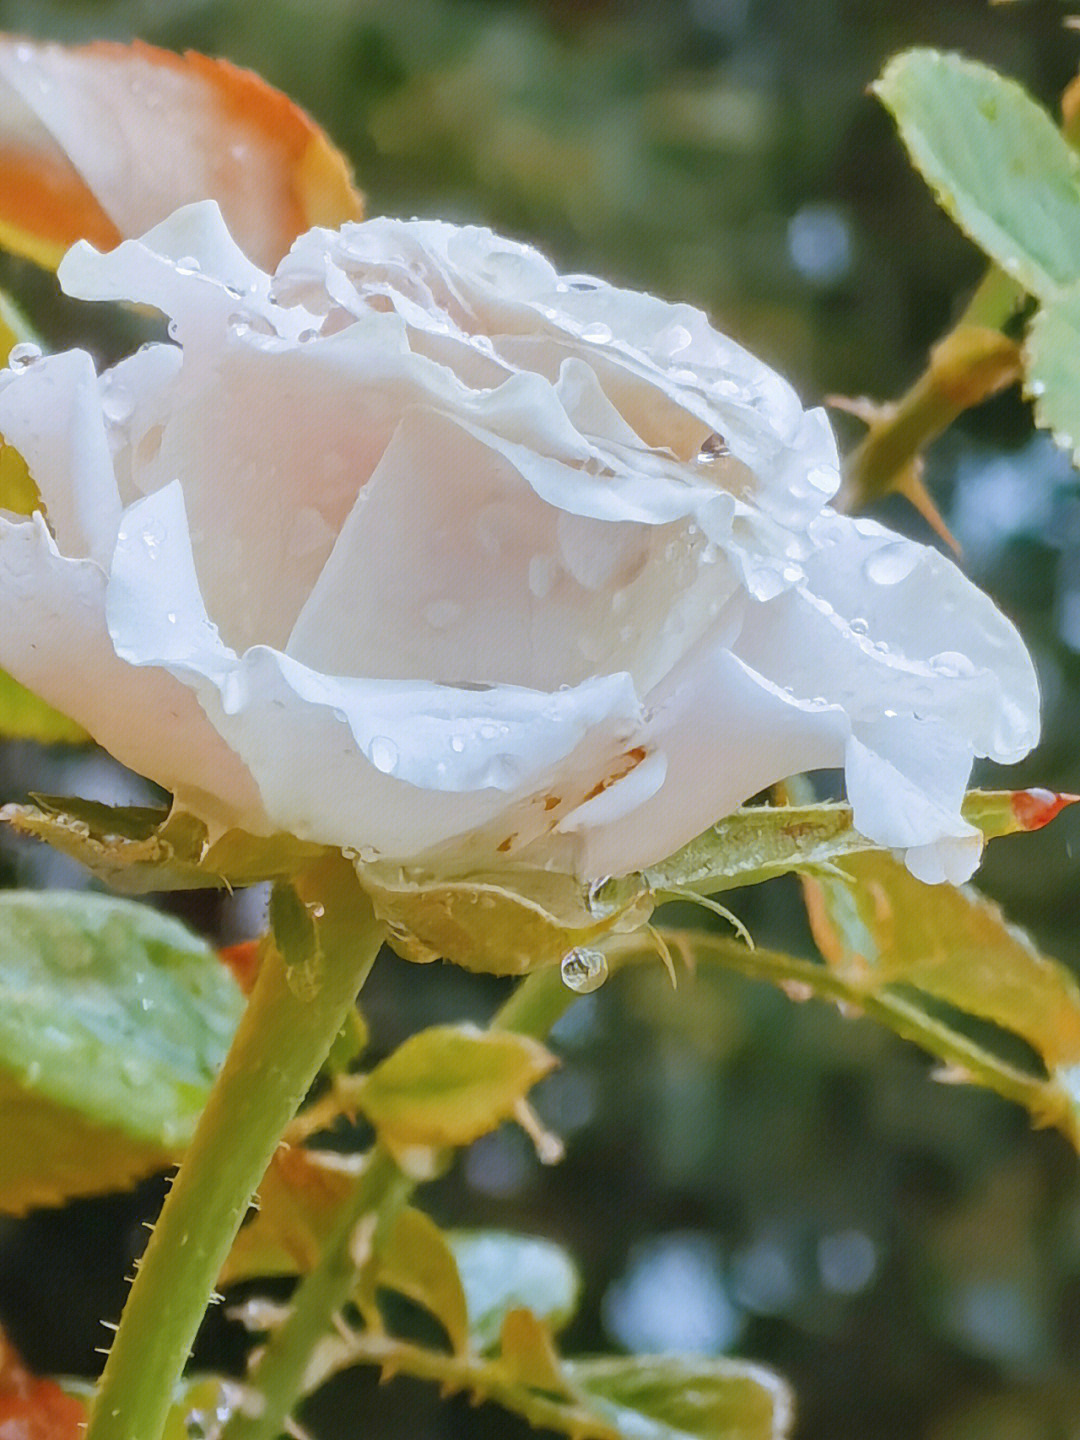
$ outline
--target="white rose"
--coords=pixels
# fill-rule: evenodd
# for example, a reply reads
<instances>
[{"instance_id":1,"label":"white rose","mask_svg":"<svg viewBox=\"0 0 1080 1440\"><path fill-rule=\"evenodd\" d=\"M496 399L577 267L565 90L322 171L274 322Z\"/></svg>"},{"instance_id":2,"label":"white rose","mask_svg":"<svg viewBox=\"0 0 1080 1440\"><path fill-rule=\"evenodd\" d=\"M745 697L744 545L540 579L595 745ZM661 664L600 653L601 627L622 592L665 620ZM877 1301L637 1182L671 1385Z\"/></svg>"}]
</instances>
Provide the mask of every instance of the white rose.
<instances>
[{"instance_id":1,"label":"white rose","mask_svg":"<svg viewBox=\"0 0 1080 1440\"><path fill-rule=\"evenodd\" d=\"M104 254L79 244L59 272L68 294L153 305L170 317L172 343L152 344L100 376L78 350L0 376L0 431L27 459L48 516L0 516L0 665L86 726L121 761L158 781L214 826L279 831L441 870L510 861L566 868L585 878L622 873L660 859L767 784L807 769L844 766L857 826L928 879L968 877L981 843L959 810L974 754L1014 762L1037 740L1038 693L1032 664L1013 626L938 552L827 508L838 482L835 444L822 411L803 412L789 385L686 307L557 273L539 253L479 229L382 219L304 234L271 278L241 254L209 201Z\"/></svg>"}]
</instances>

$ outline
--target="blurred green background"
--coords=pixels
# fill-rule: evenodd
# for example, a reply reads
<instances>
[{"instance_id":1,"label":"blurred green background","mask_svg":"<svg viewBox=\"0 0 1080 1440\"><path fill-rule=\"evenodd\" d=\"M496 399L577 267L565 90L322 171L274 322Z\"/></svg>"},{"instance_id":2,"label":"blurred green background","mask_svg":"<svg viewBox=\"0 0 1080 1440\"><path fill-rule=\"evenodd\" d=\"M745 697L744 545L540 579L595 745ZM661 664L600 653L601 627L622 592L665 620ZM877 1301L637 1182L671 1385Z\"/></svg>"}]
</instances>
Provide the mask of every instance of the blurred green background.
<instances>
[{"instance_id":1,"label":"blurred green background","mask_svg":"<svg viewBox=\"0 0 1080 1440\"><path fill-rule=\"evenodd\" d=\"M353 159L371 211L480 221L539 244L561 264L699 303L741 341L791 376L809 402L833 393L890 397L908 383L982 271L979 257L935 209L866 88L890 53L916 42L960 48L1017 76L1051 107L1080 59L1080 36L1061 28L1067 7L1044 0L990 6L978 0L513 0L0 0L0 27L64 39L138 36L247 63L306 105ZM426 1197L437 1220L532 1230L566 1243L581 1260L587 1291L566 1348L732 1351L776 1364L798 1389L800 1440L1073 1440L1080 1436L1080 1167L1064 1142L992 1097L934 1084L923 1056L870 1026L735 980L703 976L672 993L661 973L635 973L580 1001L555 1036L565 1066L538 1091L538 1108L569 1145L564 1165L541 1170L522 1135L508 1129L479 1144ZM1075 474L1009 395L972 416L933 451L928 478L976 576L1019 623L1036 655L1045 693L1046 741L1007 782L1080 790L1080 488ZM0 1228L0 1317L36 1367L93 1373L100 1315L116 1313L125 1272L161 1193L153 1183L134 1196L82 1204ZM1068 813L1044 834L997 844L980 879L1050 952L1079 967L1080 822ZM311 1408L312 1427L323 1437L513 1437L523 1432L501 1412L440 1405L431 1391L400 1381L377 1391L366 1376L347 1376ZM488 1015L502 993L497 984L437 966L421 973L384 956L364 997L380 1054L422 1023ZM146 790L99 755L0 748L0 797L14 800L32 789L126 800ZM796 890L773 884L733 901L760 942L808 949ZM3 273L55 345L88 337L88 317L54 301L50 278L13 263ZM232 940L258 929L262 896L181 901L179 907L205 933ZM2 883L82 885L82 876L47 852L2 842ZM238 1364L243 1338L216 1312L200 1343L201 1360ZM887 518L924 539L917 516L898 505Z\"/></svg>"}]
</instances>

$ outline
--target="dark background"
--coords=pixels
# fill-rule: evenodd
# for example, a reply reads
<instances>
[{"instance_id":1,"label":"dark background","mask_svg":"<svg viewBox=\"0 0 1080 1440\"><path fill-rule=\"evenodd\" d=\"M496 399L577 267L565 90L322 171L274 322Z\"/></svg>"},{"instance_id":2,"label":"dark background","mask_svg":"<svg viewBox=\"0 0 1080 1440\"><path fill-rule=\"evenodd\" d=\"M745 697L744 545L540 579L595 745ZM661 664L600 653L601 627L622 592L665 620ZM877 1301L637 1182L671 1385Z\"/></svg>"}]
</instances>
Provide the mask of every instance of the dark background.
<instances>
[{"instance_id":1,"label":"dark background","mask_svg":"<svg viewBox=\"0 0 1080 1440\"><path fill-rule=\"evenodd\" d=\"M64 39L135 35L248 63L303 103L353 159L370 211L484 222L542 246L561 264L704 305L722 327L791 376L809 402L833 393L891 397L909 382L983 269L978 255L934 208L867 87L891 52L917 42L960 48L1018 76L1050 107L1078 66L1080 36L1061 29L1066 7L1049 1L897 3L886 0L282 0L101 0L0 3L0 27ZM587 1289L566 1349L726 1349L776 1364L798 1388L801 1440L1068 1440L1080 1437L1080 1199L1076 1158L1057 1135L1032 1132L1025 1116L993 1097L934 1084L923 1056L870 1026L733 979L703 976L672 994L660 972L627 974L577 1006L555 1037L565 1065L538 1093L538 1107L569 1144L564 1165L541 1170L522 1135L507 1129L476 1146L426 1198L437 1219L537 1231L567 1244L580 1258ZM1075 474L1010 395L984 408L934 449L929 478L975 576L1020 624L1036 656L1045 692L1046 741L1007 782L1080 790L1080 495ZM99 1315L116 1312L125 1270L161 1193L155 1185L0 1227L0 1317L37 1367L91 1374ZM1051 953L1076 966L1079 822L1068 814L1044 834L996 844L980 879ZM519 1428L499 1411L440 1405L429 1390L400 1381L376 1393L363 1375L334 1384L311 1417L323 1436L516 1437ZM436 966L421 973L386 955L364 995L379 1054L423 1023L487 1015L503 993L495 983ZM125 800L147 792L101 756L0 747L0 799L37 789ZM90 338L88 317L54 299L52 279L10 262L2 274L56 346ZM807 949L796 890L776 883L734 901L760 942ZM232 940L258 929L262 896L223 901L202 897L179 905L203 932ZM0 881L33 885L84 884L81 875L42 849L2 844ZM215 1314L199 1357L237 1364L241 1339ZM917 517L898 505L886 516L924 539Z\"/></svg>"}]
</instances>

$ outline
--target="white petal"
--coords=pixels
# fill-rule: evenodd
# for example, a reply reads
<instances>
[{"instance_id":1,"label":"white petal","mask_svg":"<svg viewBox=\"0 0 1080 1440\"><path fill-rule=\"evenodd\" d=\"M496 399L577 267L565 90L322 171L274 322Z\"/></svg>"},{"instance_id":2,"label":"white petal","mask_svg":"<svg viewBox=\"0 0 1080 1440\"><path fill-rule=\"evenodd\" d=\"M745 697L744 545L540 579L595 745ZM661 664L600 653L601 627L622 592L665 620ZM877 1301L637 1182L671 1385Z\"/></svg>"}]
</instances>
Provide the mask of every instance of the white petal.
<instances>
[{"instance_id":1,"label":"white petal","mask_svg":"<svg viewBox=\"0 0 1080 1440\"><path fill-rule=\"evenodd\" d=\"M582 831L577 866L582 875L620 874L643 868L674 851L765 786L798 771L840 765L850 728L841 710L802 705L748 670L731 652L720 646L709 651L703 647L689 656L650 702L657 704L653 720L645 729L640 743L663 752L668 767L662 788L628 815L593 827L587 806L563 820L561 831Z\"/></svg>"},{"instance_id":2,"label":"white petal","mask_svg":"<svg viewBox=\"0 0 1080 1440\"><path fill-rule=\"evenodd\" d=\"M806 582L768 603L751 606L736 649L751 667L803 698L818 696L843 705L855 723L899 714L945 719L974 752L1008 763L1027 753L1038 737L1038 687L1032 663L1014 627L954 564L935 550L901 538L868 520L855 521L828 513L809 530L817 549L801 562Z\"/></svg>"},{"instance_id":3,"label":"white petal","mask_svg":"<svg viewBox=\"0 0 1080 1440\"><path fill-rule=\"evenodd\" d=\"M179 485L173 484L133 505L125 514L109 586L108 621L117 652L134 665L164 667L193 688L216 728L252 771L273 824L325 843L374 848L389 858L409 859L480 829L537 831L545 825L543 801L555 787L586 792L595 777L610 772L641 720L641 707L628 675L608 675L553 694L507 686L468 691L421 681L350 680L320 674L267 647L254 647L239 657L222 642L202 605ZM489 837L479 849L488 855L494 847Z\"/></svg>"},{"instance_id":4,"label":"white petal","mask_svg":"<svg viewBox=\"0 0 1080 1440\"><path fill-rule=\"evenodd\" d=\"M374 474L364 488L289 638L288 655L324 673L385 678L423 677L451 685L457 682L509 684L555 692L597 673L628 671L642 694L662 678L719 614L735 590L735 578L720 555L707 564L705 542L682 525L657 526L596 520L560 510L540 499L500 445L485 443L490 433L442 414L417 409L407 413ZM530 475L544 463L540 453L531 453Z\"/></svg>"},{"instance_id":5,"label":"white petal","mask_svg":"<svg viewBox=\"0 0 1080 1440\"><path fill-rule=\"evenodd\" d=\"M105 578L97 564L61 557L40 516L19 523L0 518L0 665L54 706L79 721L97 741L125 764L173 791L178 800L214 824L266 824L256 789L245 767L212 727L191 691L161 669L134 669L116 656L105 622Z\"/></svg>"},{"instance_id":6,"label":"white petal","mask_svg":"<svg viewBox=\"0 0 1080 1440\"><path fill-rule=\"evenodd\" d=\"M85 352L77 350L37 360L19 372L5 372L0 384L0 434L21 453L40 491L61 552L73 557L91 558L107 566L115 538L120 506L93 363Z\"/></svg>"}]
</instances>

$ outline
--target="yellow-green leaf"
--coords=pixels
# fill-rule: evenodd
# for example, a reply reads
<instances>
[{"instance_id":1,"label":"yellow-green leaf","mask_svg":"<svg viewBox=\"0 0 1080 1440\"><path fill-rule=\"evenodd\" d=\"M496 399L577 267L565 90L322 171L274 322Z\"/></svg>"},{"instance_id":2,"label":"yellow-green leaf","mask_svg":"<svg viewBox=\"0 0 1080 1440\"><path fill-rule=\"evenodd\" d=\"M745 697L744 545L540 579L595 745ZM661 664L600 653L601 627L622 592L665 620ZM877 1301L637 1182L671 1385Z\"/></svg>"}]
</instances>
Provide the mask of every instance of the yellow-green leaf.
<instances>
[{"instance_id":1,"label":"yellow-green leaf","mask_svg":"<svg viewBox=\"0 0 1080 1440\"><path fill-rule=\"evenodd\" d=\"M772 1371L743 1361L723 1358L665 1356L661 1357L623 1357L564 1362L565 1372L588 1404L626 1440L768 1440L780 1440L789 1434L793 1416L792 1396L786 1385Z\"/></svg>"},{"instance_id":2,"label":"yellow-green leaf","mask_svg":"<svg viewBox=\"0 0 1080 1440\"><path fill-rule=\"evenodd\" d=\"M461 1278L448 1238L426 1214L414 1208L406 1208L400 1213L380 1246L374 1284L402 1294L428 1310L442 1324L456 1354L467 1350L469 1342L469 1317Z\"/></svg>"},{"instance_id":3,"label":"yellow-green leaf","mask_svg":"<svg viewBox=\"0 0 1080 1440\"><path fill-rule=\"evenodd\" d=\"M222 1286L253 1278L307 1273L315 1265L346 1201L352 1193L365 1165L365 1157L294 1146L277 1151L259 1187L259 1207L239 1232L218 1282Z\"/></svg>"},{"instance_id":4,"label":"yellow-green leaf","mask_svg":"<svg viewBox=\"0 0 1080 1440\"><path fill-rule=\"evenodd\" d=\"M145 807L115 807L74 797L35 796L27 805L10 804L0 808L0 820L18 833L39 839L85 866L98 878L118 892L133 895L180 889L237 887L290 876L327 851L286 834L258 837L231 829L210 845L205 825L193 816Z\"/></svg>"},{"instance_id":5,"label":"yellow-green leaf","mask_svg":"<svg viewBox=\"0 0 1080 1440\"><path fill-rule=\"evenodd\" d=\"M1061 1123L1074 1137L1080 1134L1080 987L1067 968L1040 953L1025 932L1007 922L998 907L972 889L923 885L891 856L880 854L848 858L830 874L804 880L814 936L828 964L859 990L869 994L901 983L1020 1036L1042 1059L1049 1075L1044 1122Z\"/></svg>"},{"instance_id":6,"label":"yellow-green leaf","mask_svg":"<svg viewBox=\"0 0 1080 1440\"><path fill-rule=\"evenodd\" d=\"M500 1366L510 1384L566 1398L571 1398L570 1388L563 1374L560 1360L548 1327L527 1306L509 1310L504 1317L500 1337Z\"/></svg>"},{"instance_id":7,"label":"yellow-green leaf","mask_svg":"<svg viewBox=\"0 0 1080 1440\"><path fill-rule=\"evenodd\" d=\"M0 1111L4 1138L0 1166L0 1209L11 1212L122 1187L174 1162L183 1151L226 1051L243 1003L239 990L210 947L190 934L179 922L149 908L113 898L85 894L0 892Z\"/></svg>"},{"instance_id":8,"label":"yellow-green leaf","mask_svg":"<svg viewBox=\"0 0 1080 1440\"><path fill-rule=\"evenodd\" d=\"M852 810L847 804L823 803L785 806L750 806L737 809L664 861L644 871L644 880L652 891L685 890L707 893L759 883L796 870L810 870L826 867L847 856L880 849L854 828ZM1043 790L983 792L975 790L964 796L963 815L989 839L1042 827L1074 798Z\"/></svg>"},{"instance_id":9,"label":"yellow-green leaf","mask_svg":"<svg viewBox=\"0 0 1080 1440\"><path fill-rule=\"evenodd\" d=\"M502 1031L482 1031L469 1025L433 1027L412 1036L370 1073L358 1096L359 1107L388 1143L394 1146L466 1146L511 1116L530 1089L558 1063L536 1040Z\"/></svg>"}]
</instances>

